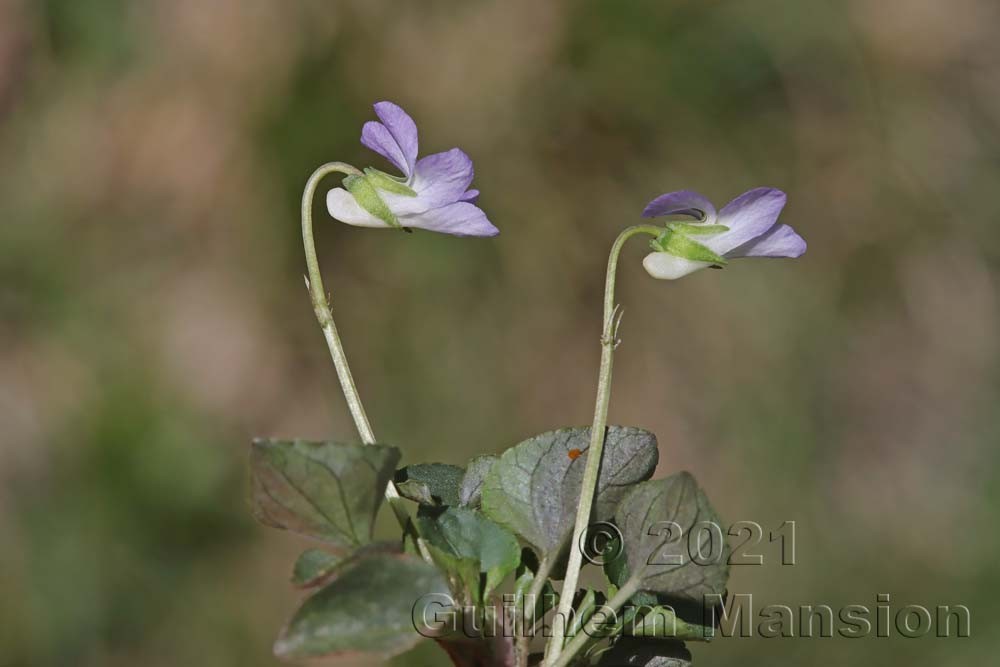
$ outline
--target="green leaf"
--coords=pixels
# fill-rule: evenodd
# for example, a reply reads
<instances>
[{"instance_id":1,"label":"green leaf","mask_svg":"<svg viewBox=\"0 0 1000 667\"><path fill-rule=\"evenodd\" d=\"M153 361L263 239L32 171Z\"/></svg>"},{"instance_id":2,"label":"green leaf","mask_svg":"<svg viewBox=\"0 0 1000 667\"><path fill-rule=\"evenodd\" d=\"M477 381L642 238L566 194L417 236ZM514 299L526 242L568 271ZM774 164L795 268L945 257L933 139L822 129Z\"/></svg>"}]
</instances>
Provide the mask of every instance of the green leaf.
<instances>
[{"instance_id":1,"label":"green leaf","mask_svg":"<svg viewBox=\"0 0 1000 667\"><path fill-rule=\"evenodd\" d=\"M311 588L328 583L342 571L351 567L359 560L377 554L401 554L401 545L397 542L376 542L361 547L347 555L331 553L322 549L309 549L300 554L293 567L292 584L301 588Z\"/></svg>"},{"instance_id":2,"label":"green leaf","mask_svg":"<svg viewBox=\"0 0 1000 667\"><path fill-rule=\"evenodd\" d=\"M590 436L590 428L570 428L541 434L523 442L506 451L487 474L482 491L482 509L487 516L510 529L534 546L544 556L554 555L562 550L572 533ZM634 427L608 426L594 509L594 521L603 521L611 517L617 504L630 486L651 476L658 461L657 441L653 433Z\"/></svg>"},{"instance_id":3,"label":"green leaf","mask_svg":"<svg viewBox=\"0 0 1000 667\"><path fill-rule=\"evenodd\" d=\"M426 542L439 566L456 573L471 596L471 601L477 603L485 601L501 582L519 566L521 558L521 549L514 535L474 510L456 507L448 509L436 517L420 514L417 519L421 535ZM480 592L480 574L486 575Z\"/></svg>"},{"instance_id":4,"label":"green leaf","mask_svg":"<svg viewBox=\"0 0 1000 667\"><path fill-rule=\"evenodd\" d=\"M430 506L454 506L459 504L459 490L465 470L459 466L437 463L419 464L407 466L396 472L395 482L400 495L415 502Z\"/></svg>"},{"instance_id":5,"label":"green leaf","mask_svg":"<svg viewBox=\"0 0 1000 667\"><path fill-rule=\"evenodd\" d=\"M482 486L486 476L499 458L494 455L486 455L473 458L469 461L465 475L462 480L459 491L459 501L462 506L477 507L481 504L481 496Z\"/></svg>"},{"instance_id":6,"label":"green leaf","mask_svg":"<svg viewBox=\"0 0 1000 667\"><path fill-rule=\"evenodd\" d=\"M653 605L644 605L633 609L634 613L626 619L622 629L623 635L654 639L670 639L700 641L710 641L714 638L715 632L713 628L687 622L678 616L673 608L669 606ZM640 604L635 602L633 597L633 604Z\"/></svg>"},{"instance_id":7,"label":"green leaf","mask_svg":"<svg viewBox=\"0 0 1000 667\"><path fill-rule=\"evenodd\" d=\"M292 578L293 585L300 587L309 587L331 575L345 560L343 556L335 555L321 549L307 549L300 555L294 564Z\"/></svg>"},{"instance_id":8,"label":"green leaf","mask_svg":"<svg viewBox=\"0 0 1000 667\"><path fill-rule=\"evenodd\" d=\"M374 216L392 227L400 228L401 226L395 215L379 194L375 187L366 176L360 176L350 175L343 180L343 185L350 192L361 207Z\"/></svg>"},{"instance_id":9,"label":"green leaf","mask_svg":"<svg viewBox=\"0 0 1000 667\"><path fill-rule=\"evenodd\" d=\"M400 458L399 449L390 446L257 439L252 443L250 456L252 509L255 518L266 525L288 530L324 541L341 553L370 542L375 516L384 496L385 489Z\"/></svg>"},{"instance_id":10,"label":"green leaf","mask_svg":"<svg viewBox=\"0 0 1000 667\"><path fill-rule=\"evenodd\" d=\"M406 651L432 632L422 621L421 604L431 600L444 601L450 599L447 583L436 568L412 556L380 554L359 560L356 565L307 599L295 614L275 644L275 654L282 659L299 660L321 656L390 657Z\"/></svg>"},{"instance_id":11,"label":"green leaf","mask_svg":"<svg viewBox=\"0 0 1000 667\"><path fill-rule=\"evenodd\" d=\"M702 604L707 594L724 594L728 575L729 549L720 519L693 477L688 472L681 472L664 479L648 481L634 487L622 500L615 514L615 521L622 533L625 547L624 552L628 575L639 576L642 590ZM620 582L625 573L617 573Z\"/></svg>"},{"instance_id":12,"label":"green leaf","mask_svg":"<svg viewBox=\"0 0 1000 667\"><path fill-rule=\"evenodd\" d=\"M690 653L681 642L652 641L639 639L622 639L617 642L609 649L601 654L596 664L597 667L688 667L692 664Z\"/></svg>"}]
</instances>

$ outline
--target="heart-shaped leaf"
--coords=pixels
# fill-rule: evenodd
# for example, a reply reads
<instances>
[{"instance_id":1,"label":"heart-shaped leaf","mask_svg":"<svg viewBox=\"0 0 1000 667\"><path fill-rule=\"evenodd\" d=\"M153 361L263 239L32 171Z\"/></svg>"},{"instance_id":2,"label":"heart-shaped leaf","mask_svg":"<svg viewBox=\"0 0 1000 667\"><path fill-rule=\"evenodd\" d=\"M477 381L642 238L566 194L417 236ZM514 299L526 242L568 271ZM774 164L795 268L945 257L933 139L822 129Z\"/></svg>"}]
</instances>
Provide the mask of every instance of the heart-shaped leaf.
<instances>
[{"instance_id":1,"label":"heart-shaped leaf","mask_svg":"<svg viewBox=\"0 0 1000 667\"><path fill-rule=\"evenodd\" d=\"M641 590L703 604L706 595L724 594L728 575L729 548L718 516L693 477L688 472L681 472L664 479L648 481L635 486L622 500L615 514L615 522L623 534L626 571L611 575L618 579L638 577Z\"/></svg>"},{"instance_id":2,"label":"heart-shaped leaf","mask_svg":"<svg viewBox=\"0 0 1000 667\"><path fill-rule=\"evenodd\" d=\"M253 514L261 523L325 541L338 551L347 551L370 542L374 519L401 453L397 448L384 445L343 444L330 442L288 441L258 439L252 443L250 459Z\"/></svg>"},{"instance_id":3,"label":"heart-shaped leaf","mask_svg":"<svg viewBox=\"0 0 1000 667\"><path fill-rule=\"evenodd\" d=\"M344 654L379 657L391 657L412 648L423 636L431 636L434 629L424 624L425 616L434 619L434 615L421 612L421 603L435 599L437 604L450 599L446 581L437 569L417 558L405 555L378 554L360 560L350 569L307 599L295 614L275 644L275 654L280 658L294 660Z\"/></svg>"},{"instance_id":4,"label":"heart-shaped leaf","mask_svg":"<svg viewBox=\"0 0 1000 667\"><path fill-rule=\"evenodd\" d=\"M665 641L654 641L624 638L617 642L609 649L600 655L595 667L690 667L692 663L690 653L681 642Z\"/></svg>"},{"instance_id":5,"label":"heart-shaped leaf","mask_svg":"<svg viewBox=\"0 0 1000 667\"><path fill-rule=\"evenodd\" d=\"M538 435L507 450L486 475L482 491L482 509L486 515L515 532L547 556L561 550L572 533L590 436L590 428L568 428ZM652 476L658 460L657 440L652 433L635 427L609 426L607 430L600 475L594 504L594 520L601 521L611 517L617 504L631 486Z\"/></svg>"},{"instance_id":6,"label":"heart-shaped leaf","mask_svg":"<svg viewBox=\"0 0 1000 667\"><path fill-rule=\"evenodd\" d=\"M469 462L459 490L459 501L462 506L477 507L481 504L481 492L483 483L487 474L499 458L493 455L486 455L473 458Z\"/></svg>"},{"instance_id":7,"label":"heart-shaped leaf","mask_svg":"<svg viewBox=\"0 0 1000 667\"><path fill-rule=\"evenodd\" d=\"M454 506L459 504L459 490L465 470L458 466L439 463L409 465L399 470L395 476L395 482L400 495L421 505L434 506Z\"/></svg>"},{"instance_id":8,"label":"heart-shaped leaf","mask_svg":"<svg viewBox=\"0 0 1000 667\"><path fill-rule=\"evenodd\" d=\"M456 573L471 597L471 602L477 603L486 599L506 577L520 565L521 549L515 536L504 528L471 509L457 507L450 508L434 517L424 513L417 516L421 534L439 565L448 571ZM480 574L486 575L480 592Z\"/></svg>"}]
</instances>

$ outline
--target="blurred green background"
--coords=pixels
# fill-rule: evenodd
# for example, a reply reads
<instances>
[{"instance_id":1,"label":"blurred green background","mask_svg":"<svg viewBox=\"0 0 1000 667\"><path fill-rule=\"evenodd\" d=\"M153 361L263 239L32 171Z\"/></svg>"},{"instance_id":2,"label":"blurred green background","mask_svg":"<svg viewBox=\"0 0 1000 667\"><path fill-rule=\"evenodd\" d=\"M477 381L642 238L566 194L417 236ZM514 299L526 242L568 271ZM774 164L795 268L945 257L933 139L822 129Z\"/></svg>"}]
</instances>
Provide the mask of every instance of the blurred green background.
<instances>
[{"instance_id":1,"label":"blurred green background","mask_svg":"<svg viewBox=\"0 0 1000 667\"><path fill-rule=\"evenodd\" d=\"M324 160L385 166L357 141L375 100L394 99L417 119L424 154L460 145L475 159L482 206L503 234L489 241L358 229L332 223L317 205L319 252L349 355L377 435L404 448L406 462L463 462L556 426L590 424L596 376L604 263L611 240L658 193L691 187L722 203L752 186L778 186L790 195L783 217L810 242L799 261L748 262L667 284L650 280L640 267L641 242L625 249L618 296L626 308L610 420L652 429L661 439L661 471L694 471L726 519L758 521L766 530L797 521L797 566L781 566L768 545L766 566L734 568L732 591L754 593L755 604L875 604L876 593L891 593L893 606L964 604L972 609L972 639L726 639L694 648L697 665L796 664L970 665L991 662L996 652L1000 462L998 269L1000 208L1000 7L991 0L666 0L351 2L236 0L0 0L0 666L273 665L269 644L297 601L286 577L303 541L252 524L246 505L245 452L252 435L353 438L353 430L304 290L297 207L304 180ZM431 645L395 661L397 665L440 665L442 655Z\"/></svg>"}]
</instances>

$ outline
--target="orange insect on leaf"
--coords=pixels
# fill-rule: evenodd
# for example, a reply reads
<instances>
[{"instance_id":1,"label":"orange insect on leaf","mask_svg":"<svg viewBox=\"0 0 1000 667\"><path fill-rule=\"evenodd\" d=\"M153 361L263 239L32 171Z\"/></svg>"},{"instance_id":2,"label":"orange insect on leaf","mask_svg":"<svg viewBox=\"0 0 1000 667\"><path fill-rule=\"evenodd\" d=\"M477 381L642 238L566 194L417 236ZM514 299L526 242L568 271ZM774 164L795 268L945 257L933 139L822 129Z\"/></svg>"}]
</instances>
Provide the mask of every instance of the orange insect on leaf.
<instances>
[{"instance_id":1,"label":"orange insect on leaf","mask_svg":"<svg viewBox=\"0 0 1000 667\"><path fill-rule=\"evenodd\" d=\"M581 450L577 448L573 448L568 451L568 457L572 460L576 460L582 454Z\"/></svg>"}]
</instances>

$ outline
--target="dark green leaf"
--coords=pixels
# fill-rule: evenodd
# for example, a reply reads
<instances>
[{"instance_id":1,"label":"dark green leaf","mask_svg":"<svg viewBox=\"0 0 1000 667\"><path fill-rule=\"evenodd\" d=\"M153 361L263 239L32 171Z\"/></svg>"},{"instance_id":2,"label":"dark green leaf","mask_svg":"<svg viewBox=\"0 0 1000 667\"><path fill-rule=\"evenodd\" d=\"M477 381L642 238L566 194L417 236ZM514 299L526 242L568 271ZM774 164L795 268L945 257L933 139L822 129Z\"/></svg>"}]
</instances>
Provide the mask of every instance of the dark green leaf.
<instances>
[{"instance_id":1,"label":"dark green leaf","mask_svg":"<svg viewBox=\"0 0 1000 667\"><path fill-rule=\"evenodd\" d=\"M622 628L622 634L629 636L657 639L670 639L700 641L710 641L714 638L715 632L713 628L687 622L679 617L671 606L651 605L644 605L632 609Z\"/></svg>"},{"instance_id":2,"label":"dark green leaf","mask_svg":"<svg viewBox=\"0 0 1000 667\"><path fill-rule=\"evenodd\" d=\"M450 599L447 583L436 568L412 556L379 554L358 561L354 566L306 600L296 613L275 644L275 652L280 658L297 660L322 656L350 654L389 657L408 650L423 637L432 634L422 623L421 603L431 599L442 601Z\"/></svg>"},{"instance_id":3,"label":"dark green leaf","mask_svg":"<svg viewBox=\"0 0 1000 667\"><path fill-rule=\"evenodd\" d=\"M301 587L309 587L331 575L345 560L343 556L335 555L321 549L308 549L300 555L293 567L292 584Z\"/></svg>"},{"instance_id":4,"label":"dark green leaf","mask_svg":"<svg viewBox=\"0 0 1000 667\"><path fill-rule=\"evenodd\" d=\"M330 442L286 441L257 439L251 446L251 478L253 511L255 518L267 525L295 532L322 540L341 550L348 550L370 542L374 519L400 456L398 448L384 445L343 444Z\"/></svg>"},{"instance_id":5,"label":"dark green leaf","mask_svg":"<svg viewBox=\"0 0 1000 667\"><path fill-rule=\"evenodd\" d=\"M690 473L680 472L665 479L648 481L634 487L621 502L614 518L624 537L625 557L629 576L639 576L642 590L703 604L706 595L724 593L728 574L729 549L720 520Z\"/></svg>"},{"instance_id":6,"label":"dark green leaf","mask_svg":"<svg viewBox=\"0 0 1000 667\"><path fill-rule=\"evenodd\" d=\"M545 556L562 549L572 532L580 492L582 475L588 458L590 428L571 428L542 434L525 441L506 451L487 474L482 491L482 509L487 516L512 530L533 545ZM653 433L633 427L608 426L594 510L594 521L608 520L617 504L629 487L651 476L658 460L657 442Z\"/></svg>"},{"instance_id":7,"label":"dark green leaf","mask_svg":"<svg viewBox=\"0 0 1000 667\"><path fill-rule=\"evenodd\" d=\"M448 509L434 518L425 514L417 515L420 532L439 565L450 571L456 572L475 603L485 600L502 581L517 568L520 562L521 549L515 536L502 527L473 510L458 507ZM480 592L480 573L485 574L485 581Z\"/></svg>"},{"instance_id":8,"label":"dark green leaf","mask_svg":"<svg viewBox=\"0 0 1000 667\"><path fill-rule=\"evenodd\" d=\"M691 655L681 642L663 641L653 641L637 639L622 639L617 642L609 649L600 655L596 663L597 667L691 667Z\"/></svg>"},{"instance_id":9,"label":"dark green leaf","mask_svg":"<svg viewBox=\"0 0 1000 667\"><path fill-rule=\"evenodd\" d=\"M337 555L321 549L309 549L301 554L294 565L292 580L293 585L304 588L311 588L328 583L343 570L353 567L358 560L377 554L401 554L401 545L397 542L376 542L361 547L347 555Z\"/></svg>"},{"instance_id":10,"label":"dark green leaf","mask_svg":"<svg viewBox=\"0 0 1000 667\"><path fill-rule=\"evenodd\" d=\"M477 507L481 504L481 492L483 483L487 474L499 458L493 455L486 455L473 458L469 463L465 475L462 480L459 492L459 503L464 506Z\"/></svg>"},{"instance_id":11,"label":"dark green leaf","mask_svg":"<svg viewBox=\"0 0 1000 667\"><path fill-rule=\"evenodd\" d=\"M459 504L459 489L465 470L459 466L437 463L419 464L407 466L397 471L395 478L397 488L402 496L422 505L435 506L455 506Z\"/></svg>"}]
</instances>

